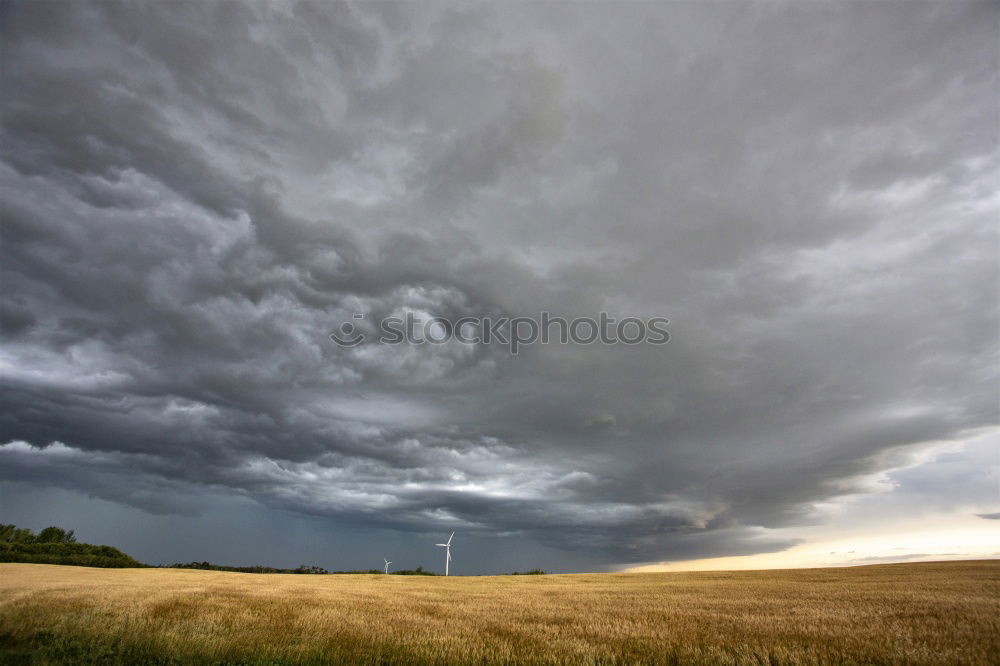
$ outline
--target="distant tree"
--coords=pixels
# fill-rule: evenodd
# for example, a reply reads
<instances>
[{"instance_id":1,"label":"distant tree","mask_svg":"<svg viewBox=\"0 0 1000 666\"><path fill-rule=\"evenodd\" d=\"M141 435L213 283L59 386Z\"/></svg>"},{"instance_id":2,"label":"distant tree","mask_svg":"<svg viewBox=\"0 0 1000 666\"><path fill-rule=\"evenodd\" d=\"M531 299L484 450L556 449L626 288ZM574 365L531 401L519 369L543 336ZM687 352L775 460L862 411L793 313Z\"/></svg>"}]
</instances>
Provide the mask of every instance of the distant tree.
<instances>
[{"instance_id":1,"label":"distant tree","mask_svg":"<svg viewBox=\"0 0 1000 666\"><path fill-rule=\"evenodd\" d=\"M36 537L30 529L26 528L18 528L13 524L0 524L0 543L31 543L35 542Z\"/></svg>"},{"instance_id":2,"label":"distant tree","mask_svg":"<svg viewBox=\"0 0 1000 666\"><path fill-rule=\"evenodd\" d=\"M76 541L73 530L67 531L59 527L52 526L42 529L34 540L37 543L75 543Z\"/></svg>"},{"instance_id":3,"label":"distant tree","mask_svg":"<svg viewBox=\"0 0 1000 666\"><path fill-rule=\"evenodd\" d=\"M289 574L324 574L331 573L319 566L302 565L295 569L284 569L261 565L243 566L244 567L235 566L217 565L203 560L203 562L177 563L169 566L173 568L195 569L244 573Z\"/></svg>"},{"instance_id":4,"label":"distant tree","mask_svg":"<svg viewBox=\"0 0 1000 666\"><path fill-rule=\"evenodd\" d=\"M422 566L418 566L415 570L410 570L402 569L391 572L391 575L409 575L432 576L439 575L431 571L425 571Z\"/></svg>"}]
</instances>

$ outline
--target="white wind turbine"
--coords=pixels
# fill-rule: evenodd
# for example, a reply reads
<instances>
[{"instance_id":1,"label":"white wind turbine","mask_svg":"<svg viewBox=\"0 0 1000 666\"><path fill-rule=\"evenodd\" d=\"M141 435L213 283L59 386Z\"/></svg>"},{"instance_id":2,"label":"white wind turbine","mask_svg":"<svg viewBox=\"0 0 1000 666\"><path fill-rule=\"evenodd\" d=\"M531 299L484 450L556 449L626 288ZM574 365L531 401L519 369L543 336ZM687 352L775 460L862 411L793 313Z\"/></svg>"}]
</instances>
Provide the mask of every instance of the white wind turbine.
<instances>
[{"instance_id":1,"label":"white wind turbine","mask_svg":"<svg viewBox=\"0 0 1000 666\"><path fill-rule=\"evenodd\" d=\"M385 564L384 573L387 574L388 574L388 568L389 566L392 562L384 558Z\"/></svg>"},{"instance_id":2,"label":"white wind turbine","mask_svg":"<svg viewBox=\"0 0 1000 666\"><path fill-rule=\"evenodd\" d=\"M446 548L446 560L445 575L448 576L449 568L449 564L451 559L450 550L450 545L455 532L452 533L447 542L443 543L435 544L437 546Z\"/></svg>"}]
</instances>

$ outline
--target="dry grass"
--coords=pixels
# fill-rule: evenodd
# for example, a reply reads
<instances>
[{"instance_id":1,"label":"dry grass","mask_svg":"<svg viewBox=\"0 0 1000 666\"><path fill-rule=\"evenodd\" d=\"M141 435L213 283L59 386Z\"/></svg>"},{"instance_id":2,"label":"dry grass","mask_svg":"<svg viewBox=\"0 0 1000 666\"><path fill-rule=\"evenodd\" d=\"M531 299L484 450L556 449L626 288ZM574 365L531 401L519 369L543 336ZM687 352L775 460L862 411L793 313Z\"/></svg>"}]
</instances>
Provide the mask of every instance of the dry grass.
<instances>
[{"instance_id":1,"label":"dry grass","mask_svg":"<svg viewBox=\"0 0 1000 666\"><path fill-rule=\"evenodd\" d=\"M5 650L0 659L33 662L185 662L546 663L643 663L784 664L855 663L986 664L1000 661L1000 560L784 571L433 578L371 575L261 575L169 569L106 570L29 564L0 564L0 632Z\"/></svg>"}]
</instances>

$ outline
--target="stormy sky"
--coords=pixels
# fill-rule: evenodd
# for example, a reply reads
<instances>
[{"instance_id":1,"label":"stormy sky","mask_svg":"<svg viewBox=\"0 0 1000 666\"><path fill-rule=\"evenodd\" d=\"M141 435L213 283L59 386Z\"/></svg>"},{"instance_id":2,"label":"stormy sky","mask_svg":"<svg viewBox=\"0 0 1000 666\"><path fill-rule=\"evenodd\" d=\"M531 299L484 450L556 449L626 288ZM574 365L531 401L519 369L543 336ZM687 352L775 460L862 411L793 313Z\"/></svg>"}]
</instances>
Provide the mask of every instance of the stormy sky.
<instances>
[{"instance_id":1,"label":"stormy sky","mask_svg":"<svg viewBox=\"0 0 1000 666\"><path fill-rule=\"evenodd\" d=\"M434 543L456 530L456 574L532 568L575 571L784 551L837 534L856 519L877 531L949 520L996 529L1000 507L998 308L1000 297L997 4L992 2L646 3L6 2L0 5L2 52L2 405L0 411L0 521L38 528L54 523L153 563L197 560L354 568L381 565L441 567ZM538 316L542 310L561 316L667 317L668 345L533 345L512 356L503 346L479 344L337 346L327 336L354 316ZM900 553L900 557L963 555L962 543Z\"/></svg>"}]
</instances>

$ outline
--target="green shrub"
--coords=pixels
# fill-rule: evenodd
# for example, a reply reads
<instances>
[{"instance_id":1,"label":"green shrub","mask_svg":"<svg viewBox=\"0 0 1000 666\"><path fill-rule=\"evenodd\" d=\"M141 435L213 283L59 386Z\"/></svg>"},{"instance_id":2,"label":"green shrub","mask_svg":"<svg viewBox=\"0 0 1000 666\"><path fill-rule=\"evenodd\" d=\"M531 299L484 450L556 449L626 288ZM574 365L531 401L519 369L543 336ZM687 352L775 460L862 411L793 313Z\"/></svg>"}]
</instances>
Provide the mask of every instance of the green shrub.
<instances>
[{"instance_id":1,"label":"green shrub","mask_svg":"<svg viewBox=\"0 0 1000 666\"><path fill-rule=\"evenodd\" d=\"M75 543L36 543L0 542L0 562L11 562L68 565L109 568L136 567L145 566L112 546Z\"/></svg>"}]
</instances>

